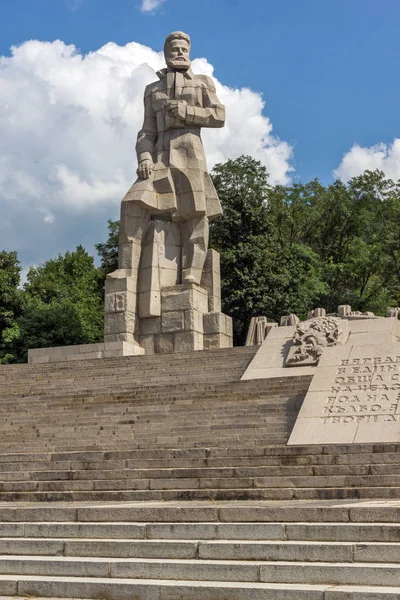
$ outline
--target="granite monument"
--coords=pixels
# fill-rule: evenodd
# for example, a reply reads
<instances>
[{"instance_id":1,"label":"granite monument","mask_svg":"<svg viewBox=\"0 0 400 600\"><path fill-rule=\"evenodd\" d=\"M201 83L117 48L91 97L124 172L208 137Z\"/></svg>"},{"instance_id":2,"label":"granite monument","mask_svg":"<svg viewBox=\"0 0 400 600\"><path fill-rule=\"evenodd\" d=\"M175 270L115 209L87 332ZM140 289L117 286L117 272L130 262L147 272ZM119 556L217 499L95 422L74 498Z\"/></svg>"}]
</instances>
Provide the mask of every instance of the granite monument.
<instances>
[{"instance_id":1,"label":"granite monument","mask_svg":"<svg viewBox=\"0 0 400 600\"><path fill-rule=\"evenodd\" d=\"M224 127L225 109L217 97L214 83L209 76L195 75L191 69L190 54L191 41L187 33L176 31L167 36L164 47L166 67L157 73L158 80L146 87L144 94L144 121L137 138L136 150L138 163L137 179L122 201L121 210L118 269L107 277L105 295L105 342L126 342L149 353L165 353L232 345L232 327L230 319L221 313L220 294L219 255L214 251L208 251L209 221L221 215L222 211L218 196L207 168L200 132L203 127Z\"/></svg>"}]
</instances>

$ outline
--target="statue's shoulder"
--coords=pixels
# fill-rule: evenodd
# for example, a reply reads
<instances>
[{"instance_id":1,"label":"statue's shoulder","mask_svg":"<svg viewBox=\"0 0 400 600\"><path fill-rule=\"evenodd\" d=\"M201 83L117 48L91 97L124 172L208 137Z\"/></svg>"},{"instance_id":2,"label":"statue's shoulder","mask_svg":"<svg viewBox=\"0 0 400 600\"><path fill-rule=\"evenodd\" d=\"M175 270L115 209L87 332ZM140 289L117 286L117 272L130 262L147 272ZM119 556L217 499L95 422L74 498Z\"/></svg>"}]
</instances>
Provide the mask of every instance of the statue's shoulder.
<instances>
[{"instance_id":1,"label":"statue's shoulder","mask_svg":"<svg viewBox=\"0 0 400 600\"><path fill-rule=\"evenodd\" d=\"M144 97L148 97L149 96L153 93L157 91L160 87L161 82L159 81L154 81L146 86L144 93Z\"/></svg>"},{"instance_id":2,"label":"statue's shoulder","mask_svg":"<svg viewBox=\"0 0 400 600\"><path fill-rule=\"evenodd\" d=\"M213 79L209 76L201 74L197 75L197 74L194 76L197 83L203 87L207 88L208 90L215 91L215 85Z\"/></svg>"}]
</instances>

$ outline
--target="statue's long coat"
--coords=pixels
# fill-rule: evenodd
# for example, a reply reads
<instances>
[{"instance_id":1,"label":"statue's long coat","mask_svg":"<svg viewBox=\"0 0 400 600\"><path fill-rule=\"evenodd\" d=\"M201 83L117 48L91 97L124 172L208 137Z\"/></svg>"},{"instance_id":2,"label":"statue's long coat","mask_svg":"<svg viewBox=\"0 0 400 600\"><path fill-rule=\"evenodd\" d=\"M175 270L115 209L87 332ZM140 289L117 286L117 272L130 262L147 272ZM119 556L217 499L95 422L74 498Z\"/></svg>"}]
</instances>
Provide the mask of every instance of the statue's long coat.
<instances>
[{"instance_id":1,"label":"statue's long coat","mask_svg":"<svg viewBox=\"0 0 400 600\"><path fill-rule=\"evenodd\" d=\"M225 109L216 96L215 88L211 78L203 75L194 75L190 69L183 73L165 69L157 73L161 80L146 86L144 101L144 123L139 133L136 148L139 163L146 158L151 158L154 163L154 170L148 179L137 179L123 200L138 202L153 214L161 213L170 213L173 221L184 221L198 215L205 215L211 219L220 215L222 210L215 188L207 171L205 156L200 134L201 127L223 127L225 120ZM165 106L168 100L185 101L187 105L185 121L168 116Z\"/></svg>"}]
</instances>

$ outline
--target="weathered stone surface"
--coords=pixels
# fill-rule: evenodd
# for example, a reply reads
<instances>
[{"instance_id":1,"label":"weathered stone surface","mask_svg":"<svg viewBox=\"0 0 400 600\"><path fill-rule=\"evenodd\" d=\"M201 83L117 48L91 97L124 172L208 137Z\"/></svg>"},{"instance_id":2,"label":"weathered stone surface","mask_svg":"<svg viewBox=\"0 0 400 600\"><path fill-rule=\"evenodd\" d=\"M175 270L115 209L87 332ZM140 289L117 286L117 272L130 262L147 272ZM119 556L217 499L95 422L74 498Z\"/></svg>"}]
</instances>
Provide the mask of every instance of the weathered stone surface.
<instances>
[{"instance_id":1,"label":"weathered stone surface","mask_svg":"<svg viewBox=\"0 0 400 600\"><path fill-rule=\"evenodd\" d=\"M163 333L155 336L154 340L154 349L155 353L160 354L170 354L174 352L174 335L171 333Z\"/></svg>"},{"instance_id":2,"label":"weathered stone surface","mask_svg":"<svg viewBox=\"0 0 400 600\"><path fill-rule=\"evenodd\" d=\"M180 352L188 352L194 350L203 350L203 335L196 331L192 331L188 332L176 333L174 335L174 347L175 351Z\"/></svg>"},{"instance_id":3,"label":"weathered stone surface","mask_svg":"<svg viewBox=\"0 0 400 600\"><path fill-rule=\"evenodd\" d=\"M72 361L77 361L97 359L113 356L128 356L139 355L144 353L143 349L136 344L132 344L124 341L116 341L112 340L104 343L99 343L70 346L37 349L29 350L28 355L28 363L33 364Z\"/></svg>"},{"instance_id":4,"label":"weathered stone surface","mask_svg":"<svg viewBox=\"0 0 400 600\"><path fill-rule=\"evenodd\" d=\"M208 291L208 312L221 312L221 287L220 264L220 257L219 253L212 249L208 249L207 256L204 266L201 281L201 286Z\"/></svg>"},{"instance_id":5,"label":"weathered stone surface","mask_svg":"<svg viewBox=\"0 0 400 600\"><path fill-rule=\"evenodd\" d=\"M161 318L161 329L162 333L169 333L180 332L185 329L185 312L182 310L178 311L164 312Z\"/></svg>"},{"instance_id":6,"label":"weathered stone surface","mask_svg":"<svg viewBox=\"0 0 400 600\"><path fill-rule=\"evenodd\" d=\"M400 441L400 398L398 388L398 380L400 376L400 347L398 342L394 344L361 346L355 345L342 348L342 352L337 348L327 348L323 355L299 414L288 444L291 445L319 443L363 443ZM331 350L335 351L332 358L330 354Z\"/></svg>"},{"instance_id":7,"label":"weathered stone surface","mask_svg":"<svg viewBox=\"0 0 400 600\"><path fill-rule=\"evenodd\" d=\"M291 315L282 316L280 322L280 326L283 327L297 325L300 321L296 314L289 314Z\"/></svg>"},{"instance_id":8,"label":"weathered stone surface","mask_svg":"<svg viewBox=\"0 0 400 600\"><path fill-rule=\"evenodd\" d=\"M289 350L285 363L285 367L292 367L317 365L326 347L341 346L346 344L349 334L349 322L334 317L318 316L310 320L297 324L293 337L293 345Z\"/></svg>"},{"instance_id":9,"label":"weathered stone surface","mask_svg":"<svg viewBox=\"0 0 400 600\"><path fill-rule=\"evenodd\" d=\"M140 335L152 335L161 333L161 319L157 317L141 319L139 323L140 329Z\"/></svg>"},{"instance_id":10,"label":"weathered stone surface","mask_svg":"<svg viewBox=\"0 0 400 600\"><path fill-rule=\"evenodd\" d=\"M174 311L191 310L196 310L202 313L207 313L208 309L208 295L205 290L194 284L181 284L183 285L175 286L162 290L161 296L162 308L163 313Z\"/></svg>"},{"instance_id":11,"label":"weathered stone surface","mask_svg":"<svg viewBox=\"0 0 400 600\"><path fill-rule=\"evenodd\" d=\"M345 348L352 346L363 346L366 342L370 343L372 338L374 343L391 344L400 340L400 321L396 318L356 318L349 320L346 316L341 322L342 331L341 342L345 342L346 346L329 347L329 352L323 351L320 360L325 355L323 366L336 365L338 356L344 356ZM291 377L298 373L298 369L284 368L289 353L294 351L293 338L296 333L296 326L282 326L273 328L259 349L255 357L242 377L243 380L282 377ZM314 375L318 368L316 364L301 366L301 373L305 375ZM301 322L301 327L307 329L307 324L314 321Z\"/></svg>"},{"instance_id":12,"label":"weathered stone surface","mask_svg":"<svg viewBox=\"0 0 400 600\"><path fill-rule=\"evenodd\" d=\"M219 254L212 250L207 252L209 232L209 220L221 215L221 208L216 191L207 170L202 143L198 133L201 127L223 127L225 119L225 109L218 99L211 77L194 75L190 67L190 37L182 32L175 32L167 37L164 52L168 68L158 72L159 81L147 86L144 96L144 123L137 140L138 178L122 201L119 243L119 269L109 276L110 283L106 283L105 335L131 334L129 341L149 335L158 335L157 327L146 326L130 329L130 320L125 321L127 328L123 331L109 315L116 312L132 312L142 320L162 316L161 292L180 283L202 285L203 298L166 301L165 311L193 310L219 312L221 304ZM181 333L191 324L170 326L163 321L160 331ZM137 293L139 297L115 295L126 291ZM125 282L116 282L131 277L129 291ZM166 150L164 154L157 152L160 147ZM191 295L181 290L183 296ZM179 350L174 343L174 352Z\"/></svg>"},{"instance_id":13,"label":"weathered stone surface","mask_svg":"<svg viewBox=\"0 0 400 600\"><path fill-rule=\"evenodd\" d=\"M204 330L203 327L203 314L197 310L188 310L184 312L184 327L185 331L196 331L202 334Z\"/></svg>"},{"instance_id":14,"label":"weathered stone surface","mask_svg":"<svg viewBox=\"0 0 400 600\"><path fill-rule=\"evenodd\" d=\"M268 323L267 318L263 316L258 317L252 317L250 323L246 338L245 344L246 346L261 345L273 327L277 327L279 325L276 323Z\"/></svg>"},{"instance_id":15,"label":"weathered stone surface","mask_svg":"<svg viewBox=\"0 0 400 600\"><path fill-rule=\"evenodd\" d=\"M208 313L203 316L203 324L205 333L222 333L228 336L232 336L232 319L226 315L222 313Z\"/></svg>"},{"instance_id":16,"label":"weathered stone surface","mask_svg":"<svg viewBox=\"0 0 400 600\"><path fill-rule=\"evenodd\" d=\"M214 333L210 334L204 334L204 349L228 348L232 346L232 337L226 335L221 333Z\"/></svg>"}]
</instances>

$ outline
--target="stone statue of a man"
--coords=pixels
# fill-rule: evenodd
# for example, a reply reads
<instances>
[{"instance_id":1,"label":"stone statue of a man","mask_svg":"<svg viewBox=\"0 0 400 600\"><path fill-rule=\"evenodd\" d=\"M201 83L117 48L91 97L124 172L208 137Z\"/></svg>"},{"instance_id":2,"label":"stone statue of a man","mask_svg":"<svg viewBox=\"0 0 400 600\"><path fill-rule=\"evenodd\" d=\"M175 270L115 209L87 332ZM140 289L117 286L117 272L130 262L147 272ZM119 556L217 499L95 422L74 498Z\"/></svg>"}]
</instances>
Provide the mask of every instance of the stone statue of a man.
<instances>
[{"instance_id":1,"label":"stone statue of a man","mask_svg":"<svg viewBox=\"0 0 400 600\"><path fill-rule=\"evenodd\" d=\"M232 346L232 319L221 312L221 293L219 255L215 250L208 250L209 220L221 216L221 205L207 169L200 133L202 127L223 127L225 119L225 108L218 100L212 78L202 75L195 75L190 68L190 37L182 32L173 32L166 38L164 51L167 67L157 73L159 80L147 86L144 95L144 121L137 140L138 178L122 200L119 245L119 265L117 270L107 275L105 286L105 343L117 344L108 351L121 351L119 344L123 345L122 353L141 354L173 353Z\"/></svg>"},{"instance_id":2,"label":"stone statue of a man","mask_svg":"<svg viewBox=\"0 0 400 600\"><path fill-rule=\"evenodd\" d=\"M122 202L119 248L119 269L140 273L140 256L146 233L152 219L170 221L180 224L181 266L180 283L193 283L199 285L207 252L209 220L221 215L221 208L215 188L208 173L200 132L202 127L223 127L225 119L225 109L218 99L212 79L204 75L195 75L190 68L190 37L182 32L173 32L166 38L164 51L167 68L157 72L159 80L146 87L144 97L144 124L138 135L136 147L138 162L137 179ZM143 315L139 306L139 316L147 317L152 316L146 309Z\"/></svg>"}]
</instances>

